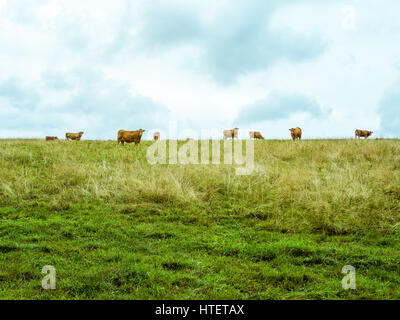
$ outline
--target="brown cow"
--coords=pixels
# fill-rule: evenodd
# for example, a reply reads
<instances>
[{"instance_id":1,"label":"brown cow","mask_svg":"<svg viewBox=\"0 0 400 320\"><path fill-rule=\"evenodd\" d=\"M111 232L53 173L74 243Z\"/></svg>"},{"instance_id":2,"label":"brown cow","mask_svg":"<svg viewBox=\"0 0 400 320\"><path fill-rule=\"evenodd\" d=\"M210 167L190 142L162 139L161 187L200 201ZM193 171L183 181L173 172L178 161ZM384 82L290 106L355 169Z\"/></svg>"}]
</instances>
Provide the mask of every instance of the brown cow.
<instances>
[{"instance_id":1,"label":"brown cow","mask_svg":"<svg viewBox=\"0 0 400 320\"><path fill-rule=\"evenodd\" d=\"M223 131L224 139L224 140L230 138L235 139L233 138L238 138L238 132L239 128L235 128L231 130L225 130Z\"/></svg>"},{"instance_id":2,"label":"brown cow","mask_svg":"<svg viewBox=\"0 0 400 320\"><path fill-rule=\"evenodd\" d=\"M302 132L301 128L297 127L298 128L292 128L288 130L291 132L292 139L294 140L298 139L301 140L302 136Z\"/></svg>"},{"instance_id":3,"label":"brown cow","mask_svg":"<svg viewBox=\"0 0 400 320\"><path fill-rule=\"evenodd\" d=\"M58 137L50 136L46 136L45 140L47 141L58 140Z\"/></svg>"},{"instance_id":4,"label":"brown cow","mask_svg":"<svg viewBox=\"0 0 400 320\"><path fill-rule=\"evenodd\" d=\"M160 140L160 132L155 132L153 136L155 142L156 141Z\"/></svg>"},{"instance_id":5,"label":"brown cow","mask_svg":"<svg viewBox=\"0 0 400 320\"><path fill-rule=\"evenodd\" d=\"M260 132L254 131L255 132L251 131L253 132L249 132L250 139L259 139L264 140L264 138L261 134Z\"/></svg>"},{"instance_id":6,"label":"brown cow","mask_svg":"<svg viewBox=\"0 0 400 320\"><path fill-rule=\"evenodd\" d=\"M370 135L374 132L366 130L361 130L357 129L355 132L355 139L361 139L359 138L364 137L366 140Z\"/></svg>"},{"instance_id":7,"label":"brown cow","mask_svg":"<svg viewBox=\"0 0 400 320\"><path fill-rule=\"evenodd\" d=\"M69 140L75 140L80 141L82 136L84 133L85 132L80 132L78 133L66 133L66 139Z\"/></svg>"},{"instance_id":8,"label":"brown cow","mask_svg":"<svg viewBox=\"0 0 400 320\"><path fill-rule=\"evenodd\" d=\"M124 143L135 143L135 145L139 144L141 140L143 132L146 130L140 129L136 131L132 131L120 130L118 132L118 144L121 143L124 145Z\"/></svg>"}]
</instances>

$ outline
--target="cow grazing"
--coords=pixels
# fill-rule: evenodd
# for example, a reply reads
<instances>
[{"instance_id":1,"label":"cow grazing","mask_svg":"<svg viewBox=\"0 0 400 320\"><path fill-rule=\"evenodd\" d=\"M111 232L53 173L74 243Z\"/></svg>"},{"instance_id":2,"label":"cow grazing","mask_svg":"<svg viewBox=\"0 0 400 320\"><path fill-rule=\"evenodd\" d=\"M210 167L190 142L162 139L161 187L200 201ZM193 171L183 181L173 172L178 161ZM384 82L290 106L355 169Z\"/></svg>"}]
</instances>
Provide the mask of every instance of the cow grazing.
<instances>
[{"instance_id":1,"label":"cow grazing","mask_svg":"<svg viewBox=\"0 0 400 320\"><path fill-rule=\"evenodd\" d=\"M366 139L370 136L371 136L373 132L371 131L365 130L361 130L357 129L355 132L355 139L361 139L359 138L364 137Z\"/></svg>"},{"instance_id":2,"label":"cow grazing","mask_svg":"<svg viewBox=\"0 0 400 320\"><path fill-rule=\"evenodd\" d=\"M58 137L50 136L46 136L45 140L48 141L58 140Z\"/></svg>"},{"instance_id":3,"label":"cow grazing","mask_svg":"<svg viewBox=\"0 0 400 320\"><path fill-rule=\"evenodd\" d=\"M155 132L153 136L155 142L156 141L160 140L160 132Z\"/></svg>"},{"instance_id":4,"label":"cow grazing","mask_svg":"<svg viewBox=\"0 0 400 320\"><path fill-rule=\"evenodd\" d=\"M66 133L66 139L69 140L73 140L80 141L82 136L84 133L85 132L80 132L78 133Z\"/></svg>"},{"instance_id":5,"label":"cow grazing","mask_svg":"<svg viewBox=\"0 0 400 320\"><path fill-rule=\"evenodd\" d=\"M250 139L259 139L264 140L264 138L261 134L260 132L254 131L255 132L251 131L253 132L249 132Z\"/></svg>"},{"instance_id":6,"label":"cow grazing","mask_svg":"<svg viewBox=\"0 0 400 320\"><path fill-rule=\"evenodd\" d=\"M302 136L302 132L301 128L297 127L298 128L292 128L288 130L291 132L292 139L294 140L298 139L301 140Z\"/></svg>"},{"instance_id":7,"label":"cow grazing","mask_svg":"<svg viewBox=\"0 0 400 320\"><path fill-rule=\"evenodd\" d=\"M224 139L224 140L230 138L235 139L233 138L238 138L238 132L239 128L235 128L230 130L225 130L223 131Z\"/></svg>"},{"instance_id":8,"label":"cow grazing","mask_svg":"<svg viewBox=\"0 0 400 320\"><path fill-rule=\"evenodd\" d=\"M124 145L124 143L135 143L135 145L139 144L141 140L144 131L146 130L140 129L136 131L132 131L120 130L118 132L118 144L121 143Z\"/></svg>"}]
</instances>

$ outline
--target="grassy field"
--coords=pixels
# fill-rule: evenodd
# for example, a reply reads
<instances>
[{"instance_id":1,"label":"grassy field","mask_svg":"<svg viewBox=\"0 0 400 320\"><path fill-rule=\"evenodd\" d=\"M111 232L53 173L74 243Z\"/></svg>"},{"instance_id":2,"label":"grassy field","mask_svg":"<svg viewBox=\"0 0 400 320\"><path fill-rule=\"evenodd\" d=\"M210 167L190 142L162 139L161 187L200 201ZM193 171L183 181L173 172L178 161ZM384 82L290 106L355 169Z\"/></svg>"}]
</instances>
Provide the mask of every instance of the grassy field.
<instances>
[{"instance_id":1,"label":"grassy field","mask_svg":"<svg viewBox=\"0 0 400 320\"><path fill-rule=\"evenodd\" d=\"M0 299L400 299L400 142L396 140L358 140L255 141L256 172L248 176L237 176L233 165L149 165L146 160L146 151L151 142L146 141L137 146L119 146L113 141L77 141L0 140ZM42 290L42 270L44 265L53 265L57 271L57 290ZM357 290L343 290L341 268L346 265L355 266L357 274Z\"/></svg>"}]
</instances>

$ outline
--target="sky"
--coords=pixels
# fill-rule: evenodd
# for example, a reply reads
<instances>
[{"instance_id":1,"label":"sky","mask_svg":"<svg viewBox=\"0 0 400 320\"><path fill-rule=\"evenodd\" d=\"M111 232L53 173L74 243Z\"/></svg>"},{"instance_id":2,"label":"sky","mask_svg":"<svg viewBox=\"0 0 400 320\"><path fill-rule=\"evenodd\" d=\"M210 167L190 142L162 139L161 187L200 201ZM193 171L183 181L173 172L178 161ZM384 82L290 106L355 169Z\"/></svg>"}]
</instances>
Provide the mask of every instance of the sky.
<instances>
[{"instance_id":1,"label":"sky","mask_svg":"<svg viewBox=\"0 0 400 320\"><path fill-rule=\"evenodd\" d=\"M375 138L400 136L400 0L355 0L234 0L152 0L0 0L0 138L42 138L47 135L64 137L65 132L85 132L84 139L116 139L118 129L133 130L146 129L144 138L151 138L152 131L160 131L162 137L222 138L222 130L238 127L240 138L247 138L249 131L260 131L266 139L290 139L289 128L301 126L304 138L353 138L355 129L373 130Z\"/></svg>"}]
</instances>

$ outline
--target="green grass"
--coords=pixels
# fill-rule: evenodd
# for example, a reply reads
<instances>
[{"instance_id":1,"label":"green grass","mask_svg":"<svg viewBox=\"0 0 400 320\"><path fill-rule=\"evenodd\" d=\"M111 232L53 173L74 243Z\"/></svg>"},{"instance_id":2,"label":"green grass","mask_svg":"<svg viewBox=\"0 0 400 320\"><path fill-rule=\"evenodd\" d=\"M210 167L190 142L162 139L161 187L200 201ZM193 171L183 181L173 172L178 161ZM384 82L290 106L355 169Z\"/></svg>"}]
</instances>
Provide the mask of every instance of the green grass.
<instances>
[{"instance_id":1,"label":"green grass","mask_svg":"<svg viewBox=\"0 0 400 320\"><path fill-rule=\"evenodd\" d=\"M248 176L235 176L235 165L149 165L146 160L146 151L151 142L144 141L137 147L130 145L123 147L111 141L47 142L36 140L0 140L0 299L400 299L400 142L396 140L373 140L255 141L256 172ZM341 288L342 268L345 264L355 266L357 273L357 290L347 290ZM53 265L57 271L57 290L43 290L41 269L44 265Z\"/></svg>"}]
</instances>

